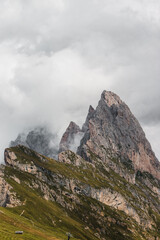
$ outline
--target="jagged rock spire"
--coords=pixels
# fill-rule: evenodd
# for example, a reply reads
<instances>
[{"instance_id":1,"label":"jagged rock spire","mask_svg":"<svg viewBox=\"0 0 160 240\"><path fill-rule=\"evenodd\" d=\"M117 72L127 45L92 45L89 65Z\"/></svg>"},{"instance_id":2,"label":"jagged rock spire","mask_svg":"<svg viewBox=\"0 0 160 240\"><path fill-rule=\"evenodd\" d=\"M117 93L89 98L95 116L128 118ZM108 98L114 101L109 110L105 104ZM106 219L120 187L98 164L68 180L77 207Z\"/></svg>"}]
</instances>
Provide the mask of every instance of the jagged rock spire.
<instances>
[{"instance_id":1,"label":"jagged rock spire","mask_svg":"<svg viewBox=\"0 0 160 240\"><path fill-rule=\"evenodd\" d=\"M75 123L72 121L71 121L65 132L62 137L60 143L59 148L59 152L66 151L64 150L69 150L76 151L77 148L80 142L80 140L82 137L83 133L79 126Z\"/></svg>"},{"instance_id":2,"label":"jagged rock spire","mask_svg":"<svg viewBox=\"0 0 160 240\"><path fill-rule=\"evenodd\" d=\"M58 138L56 134L52 134L49 129L45 126L38 126L40 127L36 127L26 133L23 133L19 134L15 141L11 141L10 146L11 147L19 145L23 145L44 155L53 158L57 158L58 150Z\"/></svg>"},{"instance_id":3,"label":"jagged rock spire","mask_svg":"<svg viewBox=\"0 0 160 240\"><path fill-rule=\"evenodd\" d=\"M147 172L151 174L156 178L160 179L160 164L151 148L150 144L146 138L145 134L138 121L131 112L129 108L117 95L112 92L108 91L103 91L101 98L96 109L92 113L88 115L86 122L87 122L88 128L84 135L84 136L78 149L78 154L87 159L85 160L91 161L90 155L89 153L90 151L99 156L104 162L107 161L106 155L106 151L112 153L112 156L120 158L122 162L127 164L131 164L133 168L137 171Z\"/></svg>"},{"instance_id":4,"label":"jagged rock spire","mask_svg":"<svg viewBox=\"0 0 160 240\"><path fill-rule=\"evenodd\" d=\"M82 131L85 132L87 131L90 118L91 118L94 113L95 110L94 109L90 104L87 117L85 122L82 127Z\"/></svg>"}]
</instances>

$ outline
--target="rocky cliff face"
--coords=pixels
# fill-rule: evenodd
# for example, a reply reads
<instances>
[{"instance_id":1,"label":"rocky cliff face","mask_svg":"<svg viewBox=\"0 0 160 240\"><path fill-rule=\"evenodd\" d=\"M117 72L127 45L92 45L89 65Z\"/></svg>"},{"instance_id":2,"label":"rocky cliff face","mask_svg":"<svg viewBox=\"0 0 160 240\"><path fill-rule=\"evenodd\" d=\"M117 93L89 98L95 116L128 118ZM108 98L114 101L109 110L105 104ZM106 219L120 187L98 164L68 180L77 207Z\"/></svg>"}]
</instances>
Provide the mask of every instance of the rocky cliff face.
<instances>
[{"instance_id":1,"label":"rocky cliff face","mask_svg":"<svg viewBox=\"0 0 160 240\"><path fill-rule=\"evenodd\" d=\"M17 139L15 141L11 141L10 146L11 147L19 145L23 145L40 153L46 156L54 158L57 158L58 151L57 136L56 134L52 134L47 128L47 127L42 126L44 127L37 127L27 133L23 133L18 135Z\"/></svg>"},{"instance_id":2,"label":"rocky cliff face","mask_svg":"<svg viewBox=\"0 0 160 240\"><path fill-rule=\"evenodd\" d=\"M63 151L70 150L74 152L77 152L77 150L80 144L80 142L88 128L89 121L92 116L94 112L94 109L91 105L89 108L88 115L85 122L82 127L82 129L75 123L71 121L65 132L62 137L59 146L59 153Z\"/></svg>"},{"instance_id":3,"label":"rocky cliff face","mask_svg":"<svg viewBox=\"0 0 160 240\"><path fill-rule=\"evenodd\" d=\"M83 132L77 124L73 122L70 122L69 126L68 127L62 137L60 143L59 148L59 152L65 151L67 150L71 150L75 152L76 152L81 140L84 134Z\"/></svg>"},{"instance_id":4,"label":"rocky cliff face","mask_svg":"<svg viewBox=\"0 0 160 240\"><path fill-rule=\"evenodd\" d=\"M5 167L1 165L0 168L0 206L7 207L14 207L19 206L23 204L20 200L20 199L17 198L16 194L17 193L13 191L13 187L5 180ZM14 178L15 181L19 181L19 179L14 176L11 177Z\"/></svg>"},{"instance_id":5,"label":"rocky cliff face","mask_svg":"<svg viewBox=\"0 0 160 240\"><path fill-rule=\"evenodd\" d=\"M109 162L111 158L116 159L125 165L128 165L132 169L136 171L147 172L151 174L158 179L160 179L160 164L151 148L150 144L146 138L144 133L140 125L137 120L133 115L127 105L115 94L111 92L104 91L101 96L101 98L95 111L92 111L92 114L89 112L85 126L86 131L80 145L78 149L78 154L87 160L91 162L91 153L92 153L99 157L104 162Z\"/></svg>"},{"instance_id":6,"label":"rocky cliff face","mask_svg":"<svg viewBox=\"0 0 160 240\"><path fill-rule=\"evenodd\" d=\"M93 107L90 105L89 107L88 114L86 118L86 120L82 127L82 131L85 132L88 130L89 121L92 117L95 111Z\"/></svg>"}]
</instances>

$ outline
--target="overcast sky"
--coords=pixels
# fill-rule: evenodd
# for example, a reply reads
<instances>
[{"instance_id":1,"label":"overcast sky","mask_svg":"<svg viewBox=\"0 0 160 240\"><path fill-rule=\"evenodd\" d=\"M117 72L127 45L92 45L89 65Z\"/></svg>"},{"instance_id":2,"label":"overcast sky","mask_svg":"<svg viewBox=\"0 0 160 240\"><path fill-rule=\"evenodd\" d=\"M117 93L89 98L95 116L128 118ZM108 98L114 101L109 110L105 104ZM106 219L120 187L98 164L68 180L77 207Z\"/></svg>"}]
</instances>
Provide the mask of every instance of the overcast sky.
<instances>
[{"instance_id":1,"label":"overcast sky","mask_svg":"<svg viewBox=\"0 0 160 240\"><path fill-rule=\"evenodd\" d=\"M160 46L160 0L56 0L0 0L0 125L0 146L1 162L4 149L11 140L15 139L18 133L26 129L42 124L47 124L53 132L57 131L60 136L71 120L75 121L79 124L83 124L90 104L96 107L101 93L104 89L113 91L119 95L129 106L142 125L158 158L160 159Z\"/></svg>"}]
</instances>

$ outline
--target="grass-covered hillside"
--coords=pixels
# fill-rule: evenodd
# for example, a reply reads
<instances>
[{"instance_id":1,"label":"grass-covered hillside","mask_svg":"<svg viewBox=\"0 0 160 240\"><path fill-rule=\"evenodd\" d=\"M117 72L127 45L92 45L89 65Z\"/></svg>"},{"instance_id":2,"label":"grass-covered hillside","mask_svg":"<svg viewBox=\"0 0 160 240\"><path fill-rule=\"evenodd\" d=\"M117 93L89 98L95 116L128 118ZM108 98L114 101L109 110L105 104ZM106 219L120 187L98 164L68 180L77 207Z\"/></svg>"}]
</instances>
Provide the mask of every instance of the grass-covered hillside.
<instances>
[{"instance_id":1,"label":"grass-covered hillside","mask_svg":"<svg viewBox=\"0 0 160 240\"><path fill-rule=\"evenodd\" d=\"M136 177L136 182L133 184L128 182L123 178L107 166L103 165L98 161L94 164L88 163L82 159L79 164L75 164L77 156L74 153L66 154L70 163L65 163L56 161L43 156L23 146L18 146L6 150L5 155L6 166L1 169L1 177L5 182L7 189L5 195L3 190L3 197L5 200L0 208L0 239L12 240L17 239L26 239L30 240L34 239L63 240L67 239L67 231L72 234L71 240L94 240L98 239L105 240L139 240L152 239L160 237L159 229L160 227L160 219L158 207L159 205L158 195L144 184L147 180L152 186L156 184L153 179L145 174L139 173ZM22 235L15 234L15 231L23 231Z\"/></svg>"}]
</instances>

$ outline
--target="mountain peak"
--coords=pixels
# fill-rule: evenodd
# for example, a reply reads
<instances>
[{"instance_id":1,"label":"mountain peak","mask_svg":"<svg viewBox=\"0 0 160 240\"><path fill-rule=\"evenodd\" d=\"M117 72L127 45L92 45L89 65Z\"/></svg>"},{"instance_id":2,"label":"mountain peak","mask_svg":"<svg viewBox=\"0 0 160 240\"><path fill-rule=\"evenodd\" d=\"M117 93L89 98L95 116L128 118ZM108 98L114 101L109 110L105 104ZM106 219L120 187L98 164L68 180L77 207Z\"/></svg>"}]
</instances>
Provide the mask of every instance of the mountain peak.
<instances>
[{"instance_id":1,"label":"mountain peak","mask_svg":"<svg viewBox=\"0 0 160 240\"><path fill-rule=\"evenodd\" d=\"M88 114L84 129L85 133L80 145L78 149L78 154L85 158L88 161L92 161L92 155L98 156L103 162L110 162L110 159L116 159L124 165L129 165L135 172L139 171L143 172L147 172L151 174L158 179L160 179L160 164L155 156L142 128L137 120L131 112L129 108L117 95L112 92L108 91L103 91L101 98L96 109L92 114ZM112 164L118 173L121 171L113 161ZM125 172L123 175L125 176Z\"/></svg>"},{"instance_id":2,"label":"mountain peak","mask_svg":"<svg viewBox=\"0 0 160 240\"><path fill-rule=\"evenodd\" d=\"M89 123L89 121L94 113L95 109L90 105L89 107L88 114L86 118L86 120L82 127L82 131L85 132L87 131Z\"/></svg>"},{"instance_id":3,"label":"mountain peak","mask_svg":"<svg viewBox=\"0 0 160 240\"><path fill-rule=\"evenodd\" d=\"M68 129L72 129L76 132L80 131L80 128L75 122L71 121L68 127Z\"/></svg>"},{"instance_id":4,"label":"mountain peak","mask_svg":"<svg viewBox=\"0 0 160 240\"><path fill-rule=\"evenodd\" d=\"M76 152L78 146L80 142L80 138L81 139L83 134L81 129L80 128L75 122L71 121L65 132L62 137L60 143L59 148L59 152L65 151L67 150L71 150Z\"/></svg>"},{"instance_id":5,"label":"mountain peak","mask_svg":"<svg viewBox=\"0 0 160 240\"><path fill-rule=\"evenodd\" d=\"M108 106L111 107L112 105L116 105L116 106L123 103L119 96L114 93L113 92L104 90L102 93L101 98L101 99L105 101Z\"/></svg>"},{"instance_id":6,"label":"mountain peak","mask_svg":"<svg viewBox=\"0 0 160 240\"><path fill-rule=\"evenodd\" d=\"M89 109L89 111L87 112L91 113L95 110L94 109L90 104Z\"/></svg>"},{"instance_id":7,"label":"mountain peak","mask_svg":"<svg viewBox=\"0 0 160 240\"><path fill-rule=\"evenodd\" d=\"M56 158L57 158L57 152L58 154L57 147L57 140L58 138L56 134L52 134L49 129L45 126L40 126L36 127L26 133L20 133L16 139L17 140L11 141L10 146L11 147L13 147L19 145L23 145L44 155L49 157Z\"/></svg>"}]
</instances>

